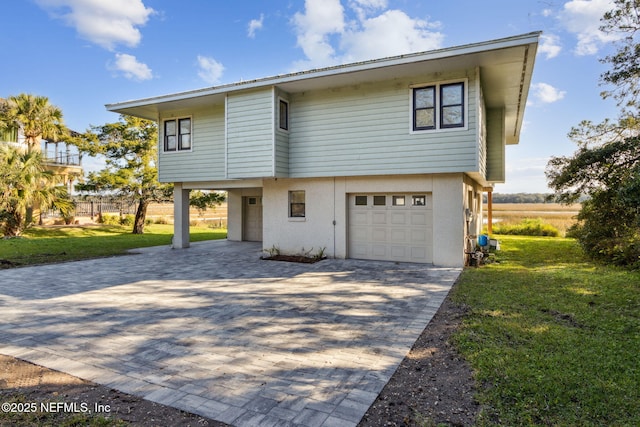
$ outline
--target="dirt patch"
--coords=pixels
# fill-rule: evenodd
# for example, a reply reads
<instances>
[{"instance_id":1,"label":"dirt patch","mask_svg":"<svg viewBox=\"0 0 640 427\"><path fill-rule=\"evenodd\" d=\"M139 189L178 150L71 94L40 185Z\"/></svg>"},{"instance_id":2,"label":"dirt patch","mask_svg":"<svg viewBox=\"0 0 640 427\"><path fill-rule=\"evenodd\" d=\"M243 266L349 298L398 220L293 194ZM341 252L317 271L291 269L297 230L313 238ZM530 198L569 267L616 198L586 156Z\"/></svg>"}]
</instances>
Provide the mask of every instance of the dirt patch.
<instances>
[{"instance_id":1,"label":"dirt patch","mask_svg":"<svg viewBox=\"0 0 640 427\"><path fill-rule=\"evenodd\" d=\"M360 422L359 427L404 426L429 426L443 424L454 426L472 426L481 408L474 399L475 385L470 367L459 355L450 343L451 334L456 330L466 312L465 307L454 304L447 298L392 377ZM112 420L111 424L98 425L173 426L205 426L222 427L226 424L142 399L62 373L6 356L0 356L0 402L27 403L53 402L55 409L56 402L86 404L88 411L70 412L65 411L44 413L40 412L23 414L0 412L0 426L45 425L59 425L73 420L76 425L88 425L91 418L102 417ZM97 412L95 405L102 405ZM100 411L108 406L109 411Z\"/></svg>"},{"instance_id":2,"label":"dirt patch","mask_svg":"<svg viewBox=\"0 0 640 427\"><path fill-rule=\"evenodd\" d=\"M301 255L274 255L272 256L261 257L262 260L281 261L287 262L306 263L312 263L319 262L327 257L312 257Z\"/></svg>"},{"instance_id":3,"label":"dirt patch","mask_svg":"<svg viewBox=\"0 0 640 427\"><path fill-rule=\"evenodd\" d=\"M458 327L467 310L464 306L456 305L447 298L434 317L418 339L411 350L360 422L359 427L400 426L432 426L444 424L450 426L473 426L480 411L480 405L474 400L475 384L470 366L457 352L450 342L451 335Z\"/></svg>"}]
</instances>

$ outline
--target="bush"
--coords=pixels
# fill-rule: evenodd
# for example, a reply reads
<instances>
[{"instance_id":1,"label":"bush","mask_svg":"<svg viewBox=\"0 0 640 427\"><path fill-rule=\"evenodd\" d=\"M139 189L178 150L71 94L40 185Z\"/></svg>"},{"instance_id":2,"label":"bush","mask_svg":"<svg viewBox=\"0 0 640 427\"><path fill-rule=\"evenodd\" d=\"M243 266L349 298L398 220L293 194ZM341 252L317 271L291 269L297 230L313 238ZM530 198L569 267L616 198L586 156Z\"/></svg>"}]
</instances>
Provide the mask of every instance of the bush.
<instances>
[{"instance_id":1,"label":"bush","mask_svg":"<svg viewBox=\"0 0 640 427\"><path fill-rule=\"evenodd\" d=\"M119 215L103 214L100 217L98 222L102 224L109 225L119 225L120 223L120 219Z\"/></svg>"},{"instance_id":2,"label":"bush","mask_svg":"<svg viewBox=\"0 0 640 427\"><path fill-rule=\"evenodd\" d=\"M135 216L131 214L127 214L120 219L120 225L128 226L132 226L133 225L135 220Z\"/></svg>"},{"instance_id":3,"label":"bush","mask_svg":"<svg viewBox=\"0 0 640 427\"><path fill-rule=\"evenodd\" d=\"M497 234L532 236L542 236L559 237L561 233L557 228L549 224L543 222L541 218L533 219L526 218L517 224L497 224L493 226L493 232Z\"/></svg>"}]
</instances>

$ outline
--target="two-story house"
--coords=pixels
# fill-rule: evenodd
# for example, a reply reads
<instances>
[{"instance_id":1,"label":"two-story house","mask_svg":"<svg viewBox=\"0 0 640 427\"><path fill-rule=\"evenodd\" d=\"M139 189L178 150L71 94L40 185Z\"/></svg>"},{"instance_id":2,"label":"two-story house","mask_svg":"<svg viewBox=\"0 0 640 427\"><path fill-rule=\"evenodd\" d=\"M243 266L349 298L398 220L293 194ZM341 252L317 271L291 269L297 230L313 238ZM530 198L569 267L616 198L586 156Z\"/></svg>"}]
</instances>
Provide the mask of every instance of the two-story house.
<instances>
[{"instance_id":1,"label":"two-story house","mask_svg":"<svg viewBox=\"0 0 640 427\"><path fill-rule=\"evenodd\" d=\"M262 241L264 249L275 248L286 254L322 250L330 257L419 262L443 266L463 265L465 236L481 232L482 194L505 180L505 145L518 144L540 33L532 33L503 39L307 71L174 94L107 105L108 110L159 122L159 178L175 184L175 248L189 246L188 194L191 189L228 190L228 240Z\"/></svg>"}]
</instances>

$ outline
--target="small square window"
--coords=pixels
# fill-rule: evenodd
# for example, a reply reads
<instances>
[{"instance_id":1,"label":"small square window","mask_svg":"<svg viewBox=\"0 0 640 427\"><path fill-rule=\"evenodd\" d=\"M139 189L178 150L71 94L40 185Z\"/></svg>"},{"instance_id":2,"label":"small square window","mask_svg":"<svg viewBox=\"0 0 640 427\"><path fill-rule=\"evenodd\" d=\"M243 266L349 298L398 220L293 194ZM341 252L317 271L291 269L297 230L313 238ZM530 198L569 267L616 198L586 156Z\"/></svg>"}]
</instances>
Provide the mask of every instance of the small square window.
<instances>
[{"instance_id":1,"label":"small square window","mask_svg":"<svg viewBox=\"0 0 640 427\"><path fill-rule=\"evenodd\" d=\"M392 198L392 202L393 206L405 206L405 196L393 196Z\"/></svg>"},{"instance_id":2,"label":"small square window","mask_svg":"<svg viewBox=\"0 0 640 427\"><path fill-rule=\"evenodd\" d=\"M289 191L289 217L304 218L305 216L305 191L304 190L300 191Z\"/></svg>"},{"instance_id":3,"label":"small square window","mask_svg":"<svg viewBox=\"0 0 640 427\"><path fill-rule=\"evenodd\" d=\"M248 204L251 205L257 205L257 198L255 197L249 197L248 200Z\"/></svg>"},{"instance_id":4,"label":"small square window","mask_svg":"<svg viewBox=\"0 0 640 427\"><path fill-rule=\"evenodd\" d=\"M280 100L279 103L279 128L283 130L288 130L288 110L289 106L288 102L284 101L285 100Z\"/></svg>"},{"instance_id":5,"label":"small square window","mask_svg":"<svg viewBox=\"0 0 640 427\"><path fill-rule=\"evenodd\" d=\"M382 195L380 196L375 196L373 197L374 201L373 202L374 206L385 206L386 204L386 196Z\"/></svg>"},{"instance_id":6,"label":"small square window","mask_svg":"<svg viewBox=\"0 0 640 427\"><path fill-rule=\"evenodd\" d=\"M355 196L355 205L358 206L366 206L368 202L368 197L366 196Z\"/></svg>"},{"instance_id":7,"label":"small square window","mask_svg":"<svg viewBox=\"0 0 640 427\"><path fill-rule=\"evenodd\" d=\"M412 198L412 205L415 206L426 206L426 196L424 195L413 195Z\"/></svg>"}]
</instances>

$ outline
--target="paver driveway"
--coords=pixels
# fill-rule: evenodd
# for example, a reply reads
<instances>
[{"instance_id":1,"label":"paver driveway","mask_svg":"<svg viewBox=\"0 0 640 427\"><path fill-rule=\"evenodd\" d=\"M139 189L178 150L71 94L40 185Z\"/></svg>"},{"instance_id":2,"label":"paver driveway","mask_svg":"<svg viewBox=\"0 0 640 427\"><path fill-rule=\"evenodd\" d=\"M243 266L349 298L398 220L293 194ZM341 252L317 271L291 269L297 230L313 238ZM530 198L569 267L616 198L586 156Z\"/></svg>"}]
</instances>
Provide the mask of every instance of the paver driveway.
<instances>
[{"instance_id":1,"label":"paver driveway","mask_svg":"<svg viewBox=\"0 0 640 427\"><path fill-rule=\"evenodd\" d=\"M136 255L0 271L0 352L58 370L160 403L238 426L265 425L346 426L357 424L443 301L461 269L437 268L416 264L347 260L325 260L313 265L259 260L260 246L255 243L216 241L197 244L186 250L172 250L167 247L139 250Z\"/></svg>"}]
</instances>

